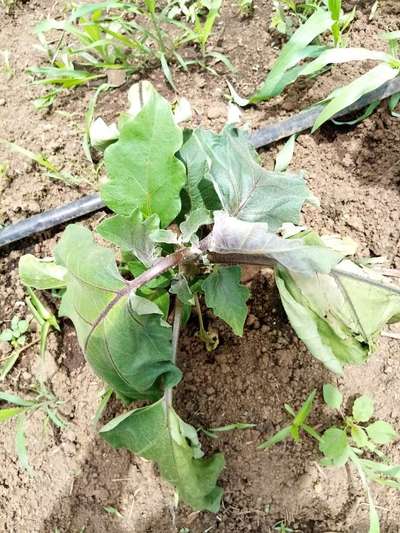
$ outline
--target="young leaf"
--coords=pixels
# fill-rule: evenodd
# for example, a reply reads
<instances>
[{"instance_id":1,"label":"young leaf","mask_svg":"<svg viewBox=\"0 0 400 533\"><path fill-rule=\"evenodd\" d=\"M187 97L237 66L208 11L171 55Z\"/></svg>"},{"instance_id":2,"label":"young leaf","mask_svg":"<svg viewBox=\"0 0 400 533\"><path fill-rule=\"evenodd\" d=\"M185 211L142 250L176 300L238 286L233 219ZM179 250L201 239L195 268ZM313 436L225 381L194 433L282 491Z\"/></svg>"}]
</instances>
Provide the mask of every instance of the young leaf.
<instances>
[{"instance_id":1,"label":"young leaf","mask_svg":"<svg viewBox=\"0 0 400 533\"><path fill-rule=\"evenodd\" d=\"M201 207L191 211L186 217L184 221L180 225L180 229L182 233L181 237L181 241L185 243L191 241L192 237L198 230L201 226L212 223L212 219L209 211Z\"/></svg>"},{"instance_id":2,"label":"young leaf","mask_svg":"<svg viewBox=\"0 0 400 533\"><path fill-rule=\"evenodd\" d=\"M128 216L122 215L116 215L105 220L97 226L96 231L105 239L119 246L125 251L129 251L135 255L145 266L150 267L161 253L155 242L151 238L151 234L159 229L160 223L159 217L155 214L143 221L143 216L139 209L134 209L132 213Z\"/></svg>"},{"instance_id":3,"label":"young leaf","mask_svg":"<svg viewBox=\"0 0 400 533\"><path fill-rule=\"evenodd\" d=\"M267 222L270 230L275 231L285 222L298 223L300 211L304 202L315 203L315 198L308 189L301 174L280 173L263 169L257 162L257 155L243 132L227 127L219 136L208 132L208 136L204 135L198 138L202 148L209 158L209 171L208 178L213 184L224 210L232 216L248 222Z\"/></svg>"},{"instance_id":4,"label":"young leaf","mask_svg":"<svg viewBox=\"0 0 400 533\"><path fill-rule=\"evenodd\" d=\"M319 35L323 33L330 28L332 22L331 14L325 9L318 8L308 20L300 26L283 48L278 58L275 62L265 81L257 91L250 99L253 104L267 99L276 94L276 87L287 70L292 67L300 61L299 56L306 47L310 43Z\"/></svg>"},{"instance_id":5,"label":"young leaf","mask_svg":"<svg viewBox=\"0 0 400 533\"><path fill-rule=\"evenodd\" d=\"M14 394L5 392L0 392L0 400L5 401L12 404L20 406L28 407L34 405L33 401L22 398Z\"/></svg>"},{"instance_id":6,"label":"young leaf","mask_svg":"<svg viewBox=\"0 0 400 533\"><path fill-rule=\"evenodd\" d=\"M330 384L323 384L323 397L325 402L330 408L340 410L341 405L343 400L343 397L340 391L334 386Z\"/></svg>"},{"instance_id":7,"label":"young leaf","mask_svg":"<svg viewBox=\"0 0 400 533\"><path fill-rule=\"evenodd\" d=\"M201 455L195 430L179 418L172 408L166 409L162 400L152 405L131 411L116 418L110 422L100 430L101 436L114 447L123 447L145 458L156 462L160 470L161 475L176 488L179 498L197 510L218 511L223 490L215 484L224 464L223 454L216 454L209 459L197 458Z\"/></svg>"},{"instance_id":8,"label":"young leaf","mask_svg":"<svg viewBox=\"0 0 400 533\"><path fill-rule=\"evenodd\" d=\"M396 77L399 71L391 67L386 62L378 65L346 86L342 87L334 92L334 97L328 97L329 102L317 118L315 123L312 129L312 133L316 131L321 125L332 117L341 110L355 102L362 96L376 89L388 81Z\"/></svg>"},{"instance_id":9,"label":"young leaf","mask_svg":"<svg viewBox=\"0 0 400 533\"><path fill-rule=\"evenodd\" d=\"M14 333L13 332L11 329L7 328L0 333L0 341L3 342L8 342L12 341L14 337Z\"/></svg>"},{"instance_id":10,"label":"young leaf","mask_svg":"<svg viewBox=\"0 0 400 533\"><path fill-rule=\"evenodd\" d=\"M176 294L180 301L185 305L194 305L194 301L193 294L185 277L182 275L177 279L172 281L170 292L172 294Z\"/></svg>"},{"instance_id":11,"label":"young leaf","mask_svg":"<svg viewBox=\"0 0 400 533\"><path fill-rule=\"evenodd\" d=\"M56 265L54 261L43 259L39 259L32 255L28 254L21 257L19 261L19 275L23 284L40 290L45 289L61 288L65 287L65 282L64 278L67 271L63 267Z\"/></svg>"},{"instance_id":12,"label":"young leaf","mask_svg":"<svg viewBox=\"0 0 400 533\"><path fill-rule=\"evenodd\" d=\"M280 442L281 442L287 438L291 435L291 430L292 426L287 426L262 443L262 444L258 446L258 449L268 449L272 447L274 445Z\"/></svg>"},{"instance_id":13,"label":"young leaf","mask_svg":"<svg viewBox=\"0 0 400 533\"><path fill-rule=\"evenodd\" d=\"M349 457L350 449L345 431L335 427L331 427L325 431L319 444L319 448L326 458L329 464L336 466L343 466L347 461Z\"/></svg>"},{"instance_id":14,"label":"young leaf","mask_svg":"<svg viewBox=\"0 0 400 533\"><path fill-rule=\"evenodd\" d=\"M243 335L243 327L247 316L248 310L246 303L250 295L250 290L240 284L240 276L241 272L240 267L236 266L226 267L217 268L207 277L202 286L205 296L206 303L209 308L212 308L215 314L226 322L232 329L236 335Z\"/></svg>"},{"instance_id":15,"label":"young leaf","mask_svg":"<svg viewBox=\"0 0 400 533\"><path fill-rule=\"evenodd\" d=\"M355 400L352 410L353 415L354 419L358 422L366 422L373 416L374 410L374 404L373 399L365 395L363 395Z\"/></svg>"},{"instance_id":16,"label":"young leaf","mask_svg":"<svg viewBox=\"0 0 400 533\"><path fill-rule=\"evenodd\" d=\"M176 126L170 106L163 97L154 91L149 100L135 118L125 122L121 130L119 140L107 148L104 155L105 163L109 179L102 188L101 194L104 201L115 213L123 215L130 215L134 208L139 208L146 218L155 213L159 216L163 227L169 224L179 214L181 207L180 192L185 183L185 169L183 164L174 156L182 145L182 130Z\"/></svg>"},{"instance_id":17,"label":"young leaf","mask_svg":"<svg viewBox=\"0 0 400 533\"><path fill-rule=\"evenodd\" d=\"M316 393L316 392L315 388L309 395L305 401L296 415L293 421L293 425L299 428L304 424L308 417L311 412Z\"/></svg>"},{"instance_id":18,"label":"young leaf","mask_svg":"<svg viewBox=\"0 0 400 533\"><path fill-rule=\"evenodd\" d=\"M378 420L365 428L369 436L375 443L380 444L387 444L395 440L398 436L392 425L382 420Z\"/></svg>"},{"instance_id":19,"label":"young leaf","mask_svg":"<svg viewBox=\"0 0 400 533\"><path fill-rule=\"evenodd\" d=\"M133 295L126 282L120 275L111 250L105 249L94 242L90 231L80 225L69 225L65 231L55 250L56 261L68 270L66 278L67 289L62 299L59 315L69 317L73 322L77 331L79 341L87 359L97 374L103 379L122 397L130 399L158 399L165 388L173 386L181 380L181 373L172 362L171 337L171 330L160 317L158 308L145 308L141 305L143 299Z\"/></svg>"},{"instance_id":20,"label":"young leaf","mask_svg":"<svg viewBox=\"0 0 400 533\"><path fill-rule=\"evenodd\" d=\"M26 409L22 407L13 407L9 408L1 408L0 411L0 423L4 422L13 417L19 415L25 411Z\"/></svg>"},{"instance_id":21,"label":"young leaf","mask_svg":"<svg viewBox=\"0 0 400 533\"><path fill-rule=\"evenodd\" d=\"M269 225L262 223L252 223L239 220L221 211L216 211L214 215L215 223L210 237L209 250L224 254L234 253L250 255L254 257L268 257L293 271L308 275L318 272L329 272L334 265L343 257L333 250L319 245L308 245L301 239L284 239L267 230Z\"/></svg>"},{"instance_id":22,"label":"young leaf","mask_svg":"<svg viewBox=\"0 0 400 533\"><path fill-rule=\"evenodd\" d=\"M368 444L368 437L363 428L359 426L356 425L351 427L351 435L357 447L363 448L367 446Z\"/></svg>"}]
</instances>

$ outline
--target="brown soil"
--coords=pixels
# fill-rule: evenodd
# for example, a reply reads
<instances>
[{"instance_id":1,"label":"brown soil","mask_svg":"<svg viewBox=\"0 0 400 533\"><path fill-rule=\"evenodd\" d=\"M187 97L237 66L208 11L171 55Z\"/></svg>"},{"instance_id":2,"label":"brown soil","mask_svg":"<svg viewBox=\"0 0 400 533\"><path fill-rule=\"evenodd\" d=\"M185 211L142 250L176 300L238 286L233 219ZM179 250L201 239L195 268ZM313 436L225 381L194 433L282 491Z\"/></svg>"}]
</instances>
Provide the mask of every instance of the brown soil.
<instances>
[{"instance_id":1,"label":"brown soil","mask_svg":"<svg viewBox=\"0 0 400 533\"><path fill-rule=\"evenodd\" d=\"M222 434L218 440L204 439L207 450L221 449L226 454L226 466L221 481L226 493L219 514L193 513L185 506L174 512L172 491L160 478L152 465L123 451L112 450L97 435L92 423L102 386L85 364L70 323L62 322L62 334L50 334L48 350L56 371L50 381L54 394L65 402L61 410L69 423L66 430L44 429L42 414L33 415L28 422L28 450L34 473L30 478L20 467L15 456L13 421L0 426L0 531L20 533L100 533L104 532L169 533L188 527L191 533L218 531L226 533L269 532L279 519L300 532L365 532L369 529L366 497L354 472L321 470L317 448L307 440L299 444L284 443L267 452L256 451L256 444L288 421L282 407L286 401L297 408L312 388L320 390L324 382L340 383L347 402L360 392L374 394L377 413L399 429L400 373L398 341L382 338L378 352L365 366L349 368L339 381L312 358L288 324L269 273L261 271L251 282L250 317L243 338L237 338L217 319L207 316L219 333L220 346L209 355L195 336L196 322L190 322L180 345L179 364L185 375L175 394L177 409L184 419L196 426L213 427L236 421L255 422L256 429ZM321 210L306 209L305 222L323 233L338 232L358 240L362 254L385 255L391 265L400 269L400 148L398 123L383 106L370 118L355 128L325 126L316 134L299 136L292 168L305 170L311 190L321 198ZM35 151L43 151L63 169L95 184L91 167L85 161L80 144L84 113L92 91L84 88L61 97L50 113L36 113L31 103L41 90L28 84L26 68L40 61L31 28L43 17L61 14L62 4L33 0L17 8L14 16L2 16L0 23L0 50L9 50L13 75L9 80L0 69L0 136ZM249 94L261 80L277 54L282 40L268 29L272 2L255 0L255 16L242 21L228 2L218 27L218 45L238 68L238 73L216 77L202 72L176 73L176 83L181 93L190 98L197 113L194 121L218 129L225 120L226 77L233 81L240 93ZM94 187L83 182L78 188L50 179L36 166L1 147L0 160L11 163L6 178L0 178L0 223L9 223L73 199ZM300 82L272 102L244 111L244 118L253 128L301 109L363 70L357 65L334 70L314 82ZM17 263L23 253L49 256L60 233L49 232L2 251L0 267L0 331L14 314L27 315L23 290L18 280ZM382 1L378 18L367 22L372 1L358 2L358 16L350 35L350 44L383 48L377 36L381 30L398 29L400 9L397 1ZM374 488L384 533L400 532L400 503L395 490ZM34 380L36 350L26 350L4 385L4 389L24 395ZM126 88L102 96L97 112L109 121L125 107ZM335 421L319 399L312 421L322 426ZM158 71L149 76L161 92L173 98ZM271 166L277 147L270 147L262 156L266 166ZM116 401L108 406L104 421L122 409ZM400 450L396 444L386 449L394 461L400 462ZM119 509L122 518L105 512L107 505ZM97 214L87 222L94 226L101 214Z\"/></svg>"}]
</instances>

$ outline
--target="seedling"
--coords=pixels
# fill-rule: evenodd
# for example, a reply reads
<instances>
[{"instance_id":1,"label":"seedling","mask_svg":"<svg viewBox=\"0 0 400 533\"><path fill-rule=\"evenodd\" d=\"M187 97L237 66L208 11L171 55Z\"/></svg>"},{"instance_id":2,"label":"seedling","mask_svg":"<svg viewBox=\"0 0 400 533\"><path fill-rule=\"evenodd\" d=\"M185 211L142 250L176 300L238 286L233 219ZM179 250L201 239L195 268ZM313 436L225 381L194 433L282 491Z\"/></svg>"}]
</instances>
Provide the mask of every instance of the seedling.
<instances>
[{"instance_id":1,"label":"seedling","mask_svg":"<svg viewBox=\"0 0 400 533\"><path fill-rule=\"evenodd\" d=\"M40 42L39 48L49 61L50 65L30 68L30 72L36 79L35 83L54 87L50 91L36 101L36 107L43 108L51 105L62 89L71 89L106 77L109 70L119 70L128 75L158 66L162 68L165 77L171 86L175 88L170 67L171 63L177 64L180 68L187 70L189 65L196 63L210 69L206 59L210 58L215 62L222 61L229 66L231 65L224 55L207 49L207 44L220 10L221 0L206 0L193 3L185 14L176 2L167 2L163 8L157 7L157 2L150 0L143 3L124 3L110 0L102 3L79 6L73 9L67 20L44 20L35 28ZM201 51L201 57L189 60L181 53L188 44L198 44ZM46 34L55 30L61 34L57 41L49 41Z\"/></svg>"},{"instance_id":2,"label":"seedling","mask_svg":"<svg viewBox=\"0 0 400 533\"><path fill-rule=\"evenodd\" d=\"M400 489L400 466L391 464L388 458L380 451L379 446L387 444L395 440L398 436L392 425L382 420L377 420L371 423L374 412L374 406L372 398L368 396L361 396L354 401L351 415L345 416L342 411L343 397L339 390L330 384L325 384L323 388L323 395L326 405L337 412L342 417L342 423L339 427L333 426L326 429L321 436L315 428L302 424L301 428L319 443L319 449L324 456L321 463L325 467L341 467L349 463L353 464L356 468L367 493L370 509L370 533L379 533L379 518L370 491L368 481L372 481L395 488ZM259 446L260 449L266 449L291 436L295 442L299 440L300 432L292 429L295 425L295 422L281 430ZM308 415L312 408L312 401L316 393L315 389L310 395L297 415L298 418L302 411ZM285 405L286 409L292 416L296 416L292 409ZM369 458L370 453L376 457L376 461Z\"/></svg>"},{"instance_id":3,"label":"seedling","mask_svg":"<svg viewBox=\"0 0 400 533\"><path fill-rule=\"evenodd\" d=\"M34 395L32 399L27 399L11 393L0 391L0 401L6 402L6 407L0 408L0 424L12 418L16 418L15 448L21 467L31 473L32 471L28 458L26 443L25 430L27 417L31 416L36 411L41 410L45 415L45 423L51 422L55 426L62 429L67 425L58 412L58 407L62 404L46 387L43 383L37 383L32 390Z\"/></svg>"},{"instance_id":4,"label":"seedling","mask_svg":"<svg viewBox=\"0 0 400 533\"><path fill-rule=\"evenodd\" d=\"M180 418L173 407L173 390L182 378L177 359L180 328L189 318L197 298L230 326L235 334L242 335L248 309L249 289L240 283L240 264L255 264L273 267L283 304L294 328L313 354L332 370L341 373L343 365L363 362L375 348L376 340L385 324L400 320L400 289L344 258L347 252L341 240L325 241L313 232L295 227L304 203L316 203L301 174L271 171L262 168L246 134L228 125L219 135L200 128L183 130L177 123L170 105L150 86L142 84L130 91L130 110L123 114L106 143L104 162L108 178L101 188L102 199L115 214L100 223L95 231L113 245L113 250L98 244L89 229L78 224L69 225L54 250L54 261L41 261L29 255L20 260L20 273L23 284L39 289L64 289L59 314L72 320L86 358L96 373L109 387L103 398L103 406L112 392L126 404L139 400L146 403L144 407L129 410L101 428L100 433L113 447L123 447L157 463L160 473L175 487L179 498L198 510L218 511L223 492L216 482L225 462L221 453L205 460L196 430ZM312 396L294 417L287 434L297 439L302 431L311 432L306 420L313 400ZM291 237L284 237L281 230L289 225ZM118 264L114 255L115 247L120 249ZM227 426L212 430L213 436L219 431L227 430Z\"/></svg>"},{"instance_id":5,"label":"seedling","mask_svg":"<svg viewBox=\"0 0 400 533\"><path fill-rule=\"evenodd\" d=\"M18 349L24 345L26 341L26 333L29 327L29 323L24 319L20 319L16 314L11 321L10 327L3 330L0 334L0 341L9 342L14 349Z\"/></svg>"},{"instance_id":6,"label":"seedling","mask_svg":"<svg viewBox=\"0 0 400 533\"><path fill-rule=\"evenodd\" d=\"M293 529L290 528L285 525L285 521L282 520L273 525L273 531L277 531L279 533L295 533Z\"/></svg>"},{"instance_id":7,"label":"seedling","mask_svg":"<svg viewBox=\"0 0 400 533\"><path fill-rule=\"evenodd\" d=\"M242 17L248 17L252 15L254 11L254 0L237 0L237 5L239 12Z\"/></svg>"},{"instance_id":8,"label":"seedling","mask_svg":"<svg viewBox=\"0 0 400 533\"><path fill-rule=\"evenodd\" d=\"M53 328L58 331L60 331L58 323L54 315L46 308L32 289L28 286L26 289L29 295L26 301L27 305L37 322L40 328L40 354L43 359L45 356L47 340L50 329Z\"/></svg>"}]
</instances>

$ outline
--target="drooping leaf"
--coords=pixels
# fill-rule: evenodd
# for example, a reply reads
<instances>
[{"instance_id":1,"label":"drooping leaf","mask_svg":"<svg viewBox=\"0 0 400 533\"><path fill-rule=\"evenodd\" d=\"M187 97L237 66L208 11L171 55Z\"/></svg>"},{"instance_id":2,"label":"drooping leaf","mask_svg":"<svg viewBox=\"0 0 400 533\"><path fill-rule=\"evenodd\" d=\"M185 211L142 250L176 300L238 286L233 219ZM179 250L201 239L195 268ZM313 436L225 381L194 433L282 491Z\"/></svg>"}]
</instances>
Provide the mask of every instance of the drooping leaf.
<instances>
[{"instance_id":1,"label":"drooping leaf","mask_svg":"<svg viewBox=\"0 0 400 533\"><path fill-rule=\"evenodd\" d=\"M162 394L163 390L176 384L181 379L181 373L171 361L171 330L162 319L154 307L143 307L143 301L129 290L127 283L119 274L112 252L96 244L89 230L79 225L69 225L55 250L56 261L68 270L66 277L67 290L63 297L59 315L70 317L77 331L79 342L88 361L99 376L103 379L121 396L128 399L158 399Z\"/></svg>"},{"instance_id":2,"label":"drooping leaf","mask_svg":"<svg viewBox=\"0 0 400 533\"><path fill-rule=\"evenodd\" d=\"M318 8L308 20L298 28L287 43L283 48L278 58L275 62L265 81L257 91L250 99L253 104L267 99L276 94L276 87L289 69L306 57L304 50L316 37L329 29L333 22L330 13L322 8Z\"/></svg>"},{"instance_id":3,"label":"drooping leaf","mask_svg":"<svg viewBox=\"0 0 400 533\"><path fill-rule=\"evenodd\" d=\"M322 244L307 244L305 239L284 239L269 231L268 224L264 223L252 223L240 220L223 212L219 211L214 213L215 223L210 237L209 250L224 254L234 253L250 255L255 257L271 258L273 265L275 261L292 271L307 275L311 275L317 272L329 272L334 265L341 259L342 255L335 251L326 247Z\"/></svg>"},{"instance_id":4,"label":"drooping leaf","mask_svg":"<svg viewBox=\"0 0 400 533\"><path fill-rule=\"evenodd\" d=\"M348 460L350 452L350 448L347 436L344 430L334 427L332 427L323 432L322 439L319 444L319 450L323 453L329 464L336 466L343 466Z\"/></svg>"},{"instance_id":5,"label":"drooping leaf","mask_svg":"<svg viewBox=\"0 0 400 533\"><path fill-rule=\"evenodd\" d=\"M337 373L342 373L342 364L358 364L364 362L376 347L376 340L385 324L400 321L400 292L374 285L376 279L365 273L363 269L348 260L342 262L335 269L335 275L319 274L308 276L286 271L281 266L276 269L276 281L283 305L290 321L297 334L307 346L311 353L331 370ZM339 273L341 271L360 276L361 279L354 279Z\"/></svg>"},{"instance_id":6,"label":"drooping leaf","mask_svg":"<svg viewBox=\"0 0 400 533\"><path fill-rule=\"evenodd\" d=\"M116 215L103 221L95 230L104 238L120 247L125 251L129 251L135 255L145 266L150 267L161 253L154 240L151 239L151 234L155 231L159 229L160 223L158 216L155 213L145 220L139 209L135 209L129 216L121 215Z\"/></svg>"},{"instance_id":7,"label":"drooping leaf","mask_svg":"<svg viewBox=\"0 0 400 533\"><path fill-rule=\"evenodd\" d=\"M339 410L341 406L343 400L343 396L339 390L334 386L330 384L323 384L323 397L325 402L330 408Z\"/></svg>"},{"instance_id":8,"label":"drooping leaf","mask_svg":"<svg viewBox=\"0 0 400 533\"><path fill-rule=\"evenodd\" d=\"M355 400L353 406L352 411L354 419L358 422L366 422L373 416L374 410L374 403L372 398L368 396L364 395Z\"/></svg>"},{"instance_id":9,"label":"drooping leaf","mask_svg":"<svg viewBox=\"0 0 400 533\"><path fill-rule=\"evenodd\" d=\"M372 440L378 444L387 444L391 442L396 439L398 435L391 424L382 420L378 420L365 428L369 436Z\"/></svg>"},{"instance_id":10,"label":"drooping leaf","mask_svg":"<svg viewBox=\"0 0 400 533\"><path fill-rule=\"evenodd\" d=\"M175 155L182 145L182 130L176 126L170 106L158 93L154 92L149 100L143 107L136 117L125 122L121 130L119 140L106 149L104 157L109 179L102 188L101 194L104 201L114 212L125 216L130 215L135 208L139 208L146 218L155 213L159 216L163 227L169 224L178 214L181 208L180 192L185 183L186 178L184 165L177 159Z\"/></svg>"},{"instance_id":11,"label":"drooping leaf","mask_svg":"<svg viewBox=\"0 0 400 533\"><path fill-rule=\"evenodd\" d=\"M212 181L223 208L230 215L249 222L268 222L271 231L275 231L285 222L298 223L300 211L305 202L315 203L316 199L307 188L302 174L291 174L264 170L257 161L257 154L249 143L247 135L232 128L226 128L220 135L210 134L206 137L199 137L199 142L209 158L209 168L208 179Z\"/></svg>"},{"instance_id":12,"label":"drooping leaf","mask_svg":"<svg viewBox=\"0 0 400 533\"><path fill-rule=\"evenodd\" d=\"M161 475L176 488L179 498L197 510L218 511L223 490L215 484L224 464L223 454L216 454L208 459L201 458L201 451L196 432L193 427L185 423L180 419L172 408L166 409L164 404L161 400L149 406L131 411L116 418L101 429L100 433L113 447L124 447L146 459L157 462Z\"/></svg>"},{"instance_id":13,"label":"drooping leaf","mask_svg":"<svg viewBox=\"0 0 400 533\"><path fill-rule=\"evenodd\" d=\"M65 282L64 278L67 271L61 266L55 264L54 260L39 259L32 255L28 254L21 257L19 263L19 275L23 284L40 290L44 289L61 288L65 287Z\"/></svg>"},{"instance_id":14,"label":"drooping leaf","mask_svg":"<svg viewBox=\"0 0 400 533\"><path fill-rule=\"evenodd\" d=\"M243 335L243 327L247 316L248 310L246 303L250 295L250 290L240 284L240 276L241 272L240 267L233 266L231 267L217 267L206 279L202 285L207 306L213 309L214 313L228 324L232 329L236 335Z\"/></svg>"},{"instance_id":15,"label":"drooping leaf","mask_svg":"<svg viewBox=\"0 0 400 533\"><path fill-rule=\"evenodd\" d=\"M327 100L330 100L323 110L317 118L311 132L315 132L321 125L332 117L341 110L355 102L362 96L376 89L388 81L396 77L399 73L398 69L394 69L386 63L381 63L363 75L354 80L349 84L335 91L333 98L328 96Z\"/></svg>"}]
</instances>

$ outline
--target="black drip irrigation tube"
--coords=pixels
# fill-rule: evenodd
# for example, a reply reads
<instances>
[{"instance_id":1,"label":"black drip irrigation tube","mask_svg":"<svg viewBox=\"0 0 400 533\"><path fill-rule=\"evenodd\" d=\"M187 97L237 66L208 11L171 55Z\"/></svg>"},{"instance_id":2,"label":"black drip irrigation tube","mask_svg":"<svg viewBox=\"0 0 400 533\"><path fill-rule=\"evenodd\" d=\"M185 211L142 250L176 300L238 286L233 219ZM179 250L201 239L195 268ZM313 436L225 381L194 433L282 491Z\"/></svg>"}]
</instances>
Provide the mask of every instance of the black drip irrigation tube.
<instances>
[{"instance_id":1,"label":"black drip irrigation tube","mask_svg":"<svg viewBox=\"0 0 400 533\"><path fill-rule=\"evenodd\" d=\"M105 207L99 195L95 193L81 198L57 208L51 209L19 222L10 225L0 231L0 249L10 244L70 221L95 212ZM324 108L325 104L318 104L289 118L276 123L270 124L253 132L250 136L250 142L257 148L263 147L294 134L299 133L312 127L317 117ZM385 99L400 91L400 76L362 97L354 103L337 113L333 118L339 118L351 113L361 110L373 102Z\"/></svg>"}]
</instances>

